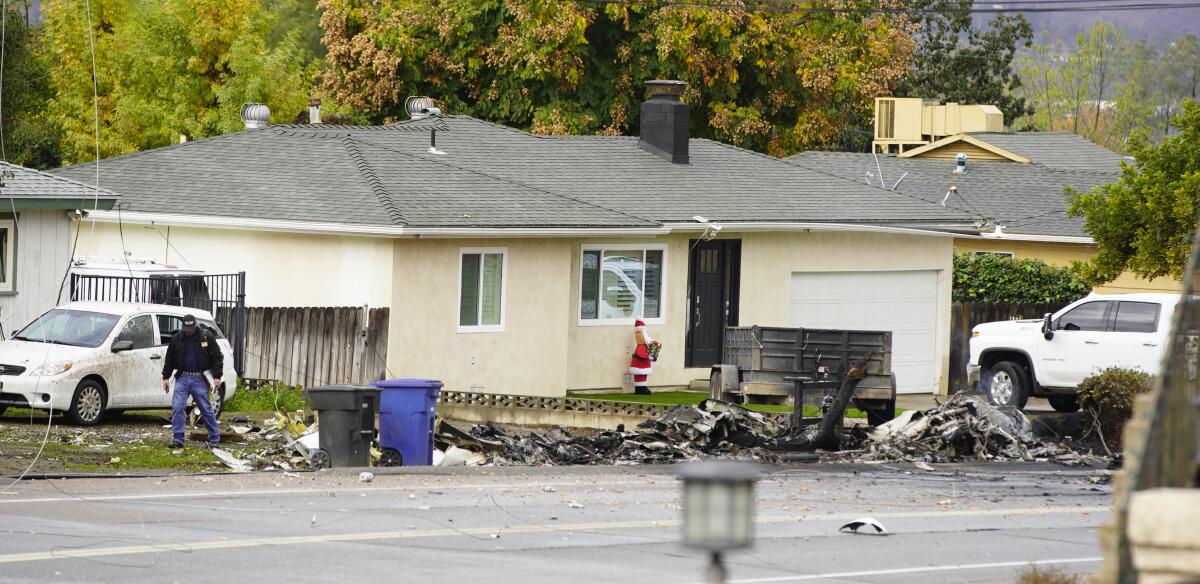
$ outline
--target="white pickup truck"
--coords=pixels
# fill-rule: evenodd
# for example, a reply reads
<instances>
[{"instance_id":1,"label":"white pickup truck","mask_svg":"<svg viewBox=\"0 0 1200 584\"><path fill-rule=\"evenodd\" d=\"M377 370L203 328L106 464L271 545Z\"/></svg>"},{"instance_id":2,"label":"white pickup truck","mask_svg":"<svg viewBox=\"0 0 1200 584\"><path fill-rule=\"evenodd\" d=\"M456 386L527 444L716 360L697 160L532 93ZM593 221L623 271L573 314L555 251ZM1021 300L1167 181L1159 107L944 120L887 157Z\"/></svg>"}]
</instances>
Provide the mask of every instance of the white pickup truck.
<instances>
[{"instance_id":1,"label":"white pickup truck","mask_svg":"<svg viewBox=\"0 0 1200 584\"><path fill-rule=\"evenodd\" d=\"M1079 409L1075 394L1076 388L1083 379L1109 367L1137 369L1155 375L1160 371L1163 354L1166 349L1172 316L1182 296L1169 293L1138 293L1106 295L1092 294L1038 320L1021 320L985 323L974 327L970 341L970 355L967 372L969 382L987 394L993 403L1023 408L1030 396L1045 396L1057 412L1072 412Z\"/></svg>"}]
</instances>

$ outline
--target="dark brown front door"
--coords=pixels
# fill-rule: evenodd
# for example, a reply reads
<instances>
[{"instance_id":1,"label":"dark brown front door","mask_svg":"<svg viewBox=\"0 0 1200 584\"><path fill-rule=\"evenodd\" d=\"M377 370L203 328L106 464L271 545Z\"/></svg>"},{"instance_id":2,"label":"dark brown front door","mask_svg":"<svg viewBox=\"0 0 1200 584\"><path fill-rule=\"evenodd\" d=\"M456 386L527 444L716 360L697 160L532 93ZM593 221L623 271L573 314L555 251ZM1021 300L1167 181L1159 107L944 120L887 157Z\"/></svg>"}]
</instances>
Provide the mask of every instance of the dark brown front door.
<instances>
[{"instance_id":1,"label":"dark brown front door","mask_svg":"<svg viewBox=\"0 0 1200 584\"><path fill-rule=\"evenodd\" d=\"M707 367L721 362L725 326L737 326L740 267L740 240L724 240L702 241L690 241L688 303L689 313L685 365L689 367Z\"/></svg>"}]
</instances>

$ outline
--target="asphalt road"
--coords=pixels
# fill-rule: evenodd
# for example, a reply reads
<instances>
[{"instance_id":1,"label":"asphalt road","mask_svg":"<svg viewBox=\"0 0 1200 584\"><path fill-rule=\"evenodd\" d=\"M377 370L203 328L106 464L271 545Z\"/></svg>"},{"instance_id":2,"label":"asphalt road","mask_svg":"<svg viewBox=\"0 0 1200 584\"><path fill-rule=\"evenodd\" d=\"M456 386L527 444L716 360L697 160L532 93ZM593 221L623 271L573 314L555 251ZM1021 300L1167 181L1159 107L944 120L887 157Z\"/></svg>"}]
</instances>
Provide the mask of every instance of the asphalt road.
<instances>
[{"instance_id":1,"label":"asphalt road","mask_svg":"<svg viewBox=\"0 0 1200 584\"><path fill-rule=\"evenodd\" d=\"M680 486L671 467L485 468L380 475L369 483L359 482L357 472L335 471L287 476L273 474L146 478L23 481L0 494L0 582L374 582L623 583L680 584L700 581L705 557L679 544ZM727 556L731 583L832 582L1009 582L1032 562L1076 573L1092 572L1099 562L1097 527L1108 519L1112 489L1087 480L1097 472L1043 464L998 463L989 465L939 465L932 474L909 465L810 465L775 469L759 484L755 547ZM838 526L862 515L875 517L893 533L889 536L839 534Z\"/></svg>"}]
</instances>

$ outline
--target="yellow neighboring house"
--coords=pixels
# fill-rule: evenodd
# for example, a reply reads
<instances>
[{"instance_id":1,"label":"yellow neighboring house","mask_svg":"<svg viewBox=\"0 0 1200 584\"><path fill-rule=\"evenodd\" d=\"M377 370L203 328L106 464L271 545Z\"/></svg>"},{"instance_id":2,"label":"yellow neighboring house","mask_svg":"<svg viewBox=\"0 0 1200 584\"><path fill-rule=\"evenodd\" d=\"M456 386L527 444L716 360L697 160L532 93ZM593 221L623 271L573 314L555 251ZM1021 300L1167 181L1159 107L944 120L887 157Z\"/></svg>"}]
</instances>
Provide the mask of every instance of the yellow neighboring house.
<instances>
[{"instance_id":1,"label":"yellow neighboring house","mask_svg":"<svg viewBox=\"0 0 1200 584\"><path fill-rule=\"evenodd\" d=\"M975 216L983 228L980 235L956 236L953 247L957 253L999 253L1021 258L1036 258L1058 266L1091 258L1097 249L1091 237L1084 231L1082 219L1067 217L1068 200L1064 187L1085 191L1117 180L1124 157L1069 132L1003 132L1002 114L992 106L945 104L910 98L879 98L877 102L875 154L804 152L788 159L792 163L817 171L886 188L922 200L939 203ZM1179 282L1168 278L1146 280L1127 273L1097 292L1179 291Z\"/></svg>"}]
</instances>

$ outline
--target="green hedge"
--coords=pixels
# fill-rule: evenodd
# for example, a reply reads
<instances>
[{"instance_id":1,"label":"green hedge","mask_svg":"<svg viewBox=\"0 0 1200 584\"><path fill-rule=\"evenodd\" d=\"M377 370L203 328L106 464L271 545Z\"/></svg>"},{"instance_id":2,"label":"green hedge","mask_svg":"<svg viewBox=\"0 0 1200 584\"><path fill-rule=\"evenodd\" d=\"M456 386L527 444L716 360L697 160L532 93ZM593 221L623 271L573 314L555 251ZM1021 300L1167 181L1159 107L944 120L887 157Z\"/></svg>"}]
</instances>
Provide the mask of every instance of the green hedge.
<instances>
[{"instance_id":1,"label":"green hedge","mask_svg":"<svg viewBox=\"0 0 1200 584\"><path fill-rule=\"evenodd\" d=\"M988 304L1027 304L1068 303L1087 295L1091 291L1086 281L1070 268L1052 266L1040 260L1030 259L1018 259L995 254L968 254L956 254L954 260L953 283L953 301L958 302L970 302Z\"/></svg>"}]
</instances>

